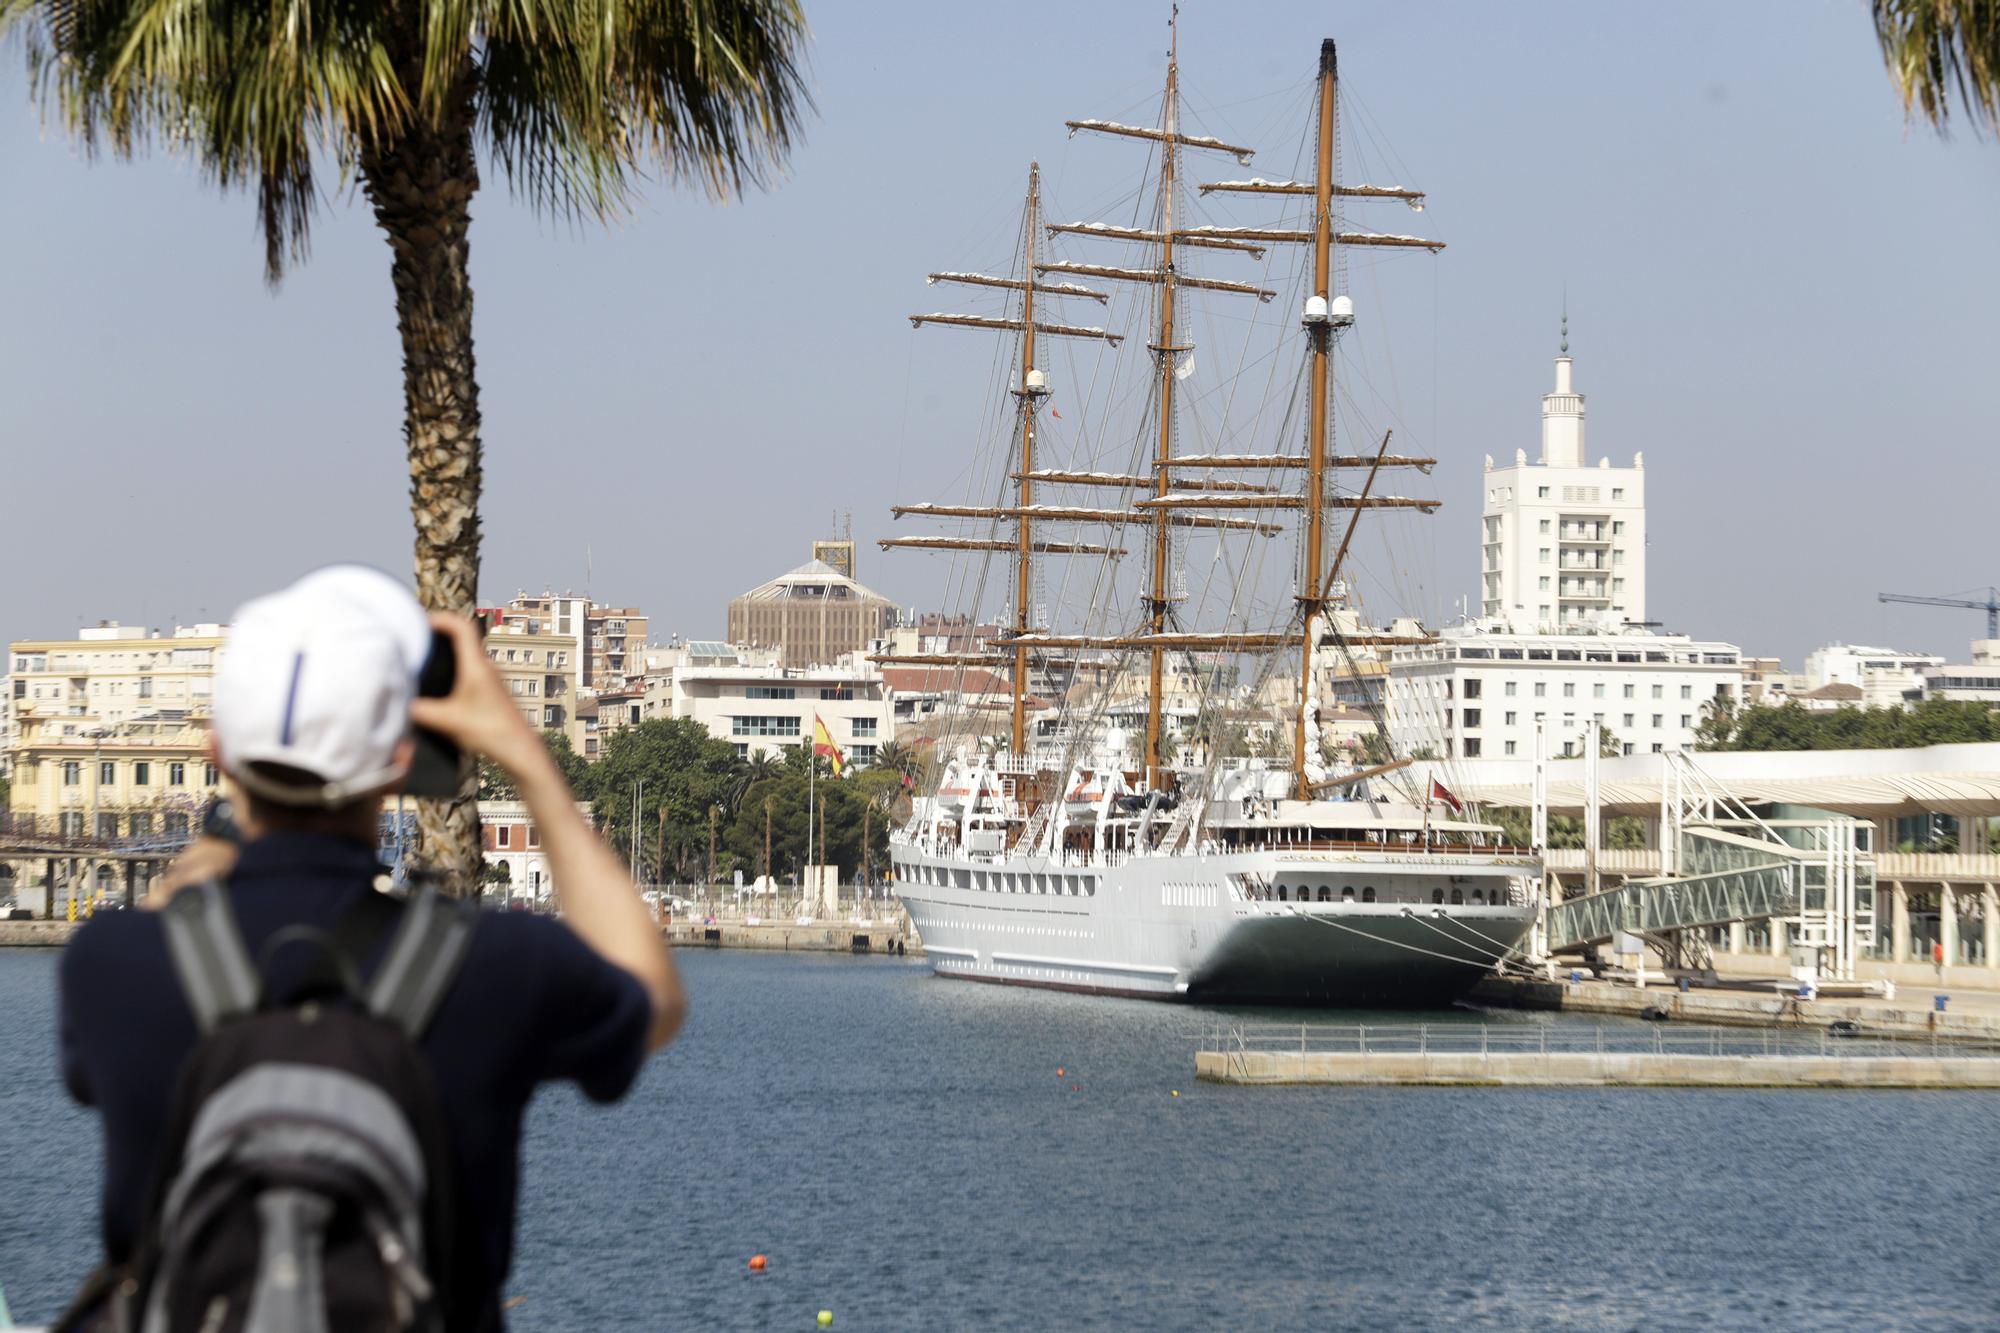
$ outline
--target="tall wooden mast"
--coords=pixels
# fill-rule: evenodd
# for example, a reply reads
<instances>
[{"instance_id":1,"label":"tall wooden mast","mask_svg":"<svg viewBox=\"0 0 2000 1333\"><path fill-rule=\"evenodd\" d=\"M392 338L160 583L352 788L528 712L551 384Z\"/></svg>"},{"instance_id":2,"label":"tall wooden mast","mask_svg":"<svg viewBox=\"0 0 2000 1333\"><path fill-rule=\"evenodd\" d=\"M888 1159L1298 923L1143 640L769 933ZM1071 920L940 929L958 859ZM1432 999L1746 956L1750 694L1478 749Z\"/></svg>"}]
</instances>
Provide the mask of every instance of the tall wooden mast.
<instances>
[{"instance_id":1,"label":"tall wooden mast","mask_svg":"<svg viewBox=\"0 0 2000 1333\"><path fill-rule=\"evenodd\" d=\"M1324 554L1325 482L1330 389L1332 214L1337 66L1335 41L1324 39L1320 52L1317 161L1314 192L1313 255L1313 297L1304 323L1310 346L1308 437L1304 499L1305 543L1298 596L1302 623L1301 669L1293 751L1297 799L1310 799L1308 766L1317 757L1308 753L1309 740L1317 742L1316 640L1325 601L1321 583Z\"/></svg>"},{"instance_id":2,"label":"tall wooden mast","mask_svg":"<svg viewBox=\"0 0 2000 1333\"><path fill-rule=\"evenodd\" d=\"M1030 611L1033 545L1031 535L1033 497L1035 418L1046 387L1035 377L1035 258L1039 227L1039 162L1031 163L1024 223L1024 246L1021 362L1019 386L1016 391L1020 426L1020 473L1018 491L1015 609L1014 624L1016 636L1026 636L1034 627ZM1018 757L1026 754L1026 706L1029 651L1025 645L1016 645L1012 675L1012 752Z\"/></svg>"},{"instance_id":3,"label":"tall wooden mast","mask_svg":"<svg viewBox=\"0 0 2000 1333\"><path fill-rule=\"evenodd\" d=\"M1177 10L1170 22L1170 49L1165 92L1160 184L1161 224L1159 319L1155 352L1159 370L1158 427L1155 467L1155 499L1166 499L1172 487L1172 439L1176 349L1174 345L1176 291L1174 194L1177 151ZM1154 515L1148 629L1154 636L1166 633L1170 593L1171 531L1164 506ZM1154 647L1149 650L1149 678L1144 762L1147 787L1158 788L1161 763L1165 649Z\"/></svg>"}]
</instances>

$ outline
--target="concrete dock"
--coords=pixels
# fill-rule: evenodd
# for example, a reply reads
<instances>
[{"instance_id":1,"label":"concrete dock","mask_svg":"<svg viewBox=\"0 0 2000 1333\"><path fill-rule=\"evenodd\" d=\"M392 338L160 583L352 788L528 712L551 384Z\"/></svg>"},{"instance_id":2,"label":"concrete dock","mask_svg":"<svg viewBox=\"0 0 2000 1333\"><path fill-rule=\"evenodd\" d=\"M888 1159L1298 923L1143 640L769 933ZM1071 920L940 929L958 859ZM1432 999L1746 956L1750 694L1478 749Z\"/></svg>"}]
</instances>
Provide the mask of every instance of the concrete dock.
<instances>
[{"instance_id":1,"label":"concrete dock","mask_svg":"<svg viewBox=\"0 0 2000 1333\"><path fill-rule=\"evenodd\" d=\"M1891 1056L1845 1059L1839 1057L1669 1054L1631 1052L1477 1053L1200 1051L1195 1061L1198 1080L1237 1085L1561 1086L1723 1088L2000 1089L2000 1059L1965 1056Z\"/></svg>"},{"instance_id":2,"label":"concrete dock","mask_svg":"<svg viewBox=\"0 0 2000 1333\"><path fill-rule=\"evenodd\" d=\"M660 929L676 948L718 948L881 955L895 953L900 945L904 956L923 957L921 941L905 919L884 918L862 921L817 919L809 921L725 917L707 921L673 920ZM0 947L59 947L85 922L51 921L0 921Z\"/></svg>"},{"instance_id":3,"label":"concrete dock","mask_svg":"<svg viewBox=\"0 0 2000 1333\"><path fill-rule=\"evenodd\" d=\"M1748 981L1699 985L1681 993L1671 982L1644 987L1586 977L1576 983L1495 976L1482 981L1469 996L1472 1003L1502 1008L1660 1018L1668 1021L1758 1027L1828 1028L1836 1024L1852 1024L1868 1032L1980 1042L2000 1042L2000 992L1946 986L1940 990L1905 988L1892 997L1823 995L1803 1001L1772 986ZM1948 1000L1942 1013L1935 1007L1934 994L1945 994Z\"/></svg>"}]
</instances>

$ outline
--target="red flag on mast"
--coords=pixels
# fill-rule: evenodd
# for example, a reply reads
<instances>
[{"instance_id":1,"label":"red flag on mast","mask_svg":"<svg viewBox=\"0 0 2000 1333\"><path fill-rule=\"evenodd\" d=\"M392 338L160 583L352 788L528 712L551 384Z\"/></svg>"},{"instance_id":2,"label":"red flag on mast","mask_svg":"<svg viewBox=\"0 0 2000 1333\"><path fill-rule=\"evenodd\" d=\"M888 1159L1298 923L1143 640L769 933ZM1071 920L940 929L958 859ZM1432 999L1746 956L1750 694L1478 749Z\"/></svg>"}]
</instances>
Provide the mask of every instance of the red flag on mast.
<instances>
[{"instance_id":1,"label":"red flag on mast","mask_svg":"<svg viewBox=\"0 0 2000 1333\"><path fill-rule=\"evenodd\" d=\"M1430 800L1447 806L1454 815L1462 815L1464 811L1463 802L1433 776L1430 785Z\"/></svg>"}]
</instances>

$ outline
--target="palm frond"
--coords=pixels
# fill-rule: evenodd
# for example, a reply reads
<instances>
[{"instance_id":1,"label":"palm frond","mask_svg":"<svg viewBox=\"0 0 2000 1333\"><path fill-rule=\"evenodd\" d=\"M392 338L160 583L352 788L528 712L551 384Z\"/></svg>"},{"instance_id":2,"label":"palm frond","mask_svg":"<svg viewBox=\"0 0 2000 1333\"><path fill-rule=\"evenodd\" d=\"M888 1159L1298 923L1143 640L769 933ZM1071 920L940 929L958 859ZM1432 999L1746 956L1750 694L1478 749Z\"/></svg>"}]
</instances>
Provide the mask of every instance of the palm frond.
<instances>
[{"instance_id":1,"label":"palm frond","mask_svg":"<svg viewBox=\"0 0 2000 1333\"><path fill-rule=\"evenodd\" d=\"M315 170L351 171L370 150L393 146L414 127L481 134L516 192L554 213L605 220L624 212L638 186L654 173L723 198L768 178L788 154L811 104L804 73L805 22L797 0L430 0L398 4L345 0L0 0L0 31L22 31L31 81L47 117L61 121L86 149L132 155L157 146L189 155L216 185L255 193L271 279L305 255L319 196Z\"/></svg>"},{"instance_id":2,"label":"palm frond","mask_svg":"<svg viewBox=\"0 0 2000 1333\"><path fill-rule=\"evenodd\" d=\"M2000 135L2000 0L1873 0L1873 15L1877 36L1891 77L1910 120L1920 112L1941 133L1947 132L1954 96L1972 118L1976 134L1983 129Z\"/></svg>"}]
</instances>

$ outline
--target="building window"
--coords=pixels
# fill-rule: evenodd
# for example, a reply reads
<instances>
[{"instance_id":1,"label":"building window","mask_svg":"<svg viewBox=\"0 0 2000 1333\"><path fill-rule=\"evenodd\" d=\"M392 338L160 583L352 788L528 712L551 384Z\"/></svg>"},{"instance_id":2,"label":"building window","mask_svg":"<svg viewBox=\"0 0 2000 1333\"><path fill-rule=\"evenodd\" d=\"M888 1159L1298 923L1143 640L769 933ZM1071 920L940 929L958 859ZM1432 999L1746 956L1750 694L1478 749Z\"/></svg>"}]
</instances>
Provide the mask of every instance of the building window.
<instances>
[{"instance_id":1,"label":"building window","mask_svg":"<svg viewBox=\"0 0 2000 1333\"><path fill-rule=\"evenodd\" d=\"M1479 678L1474 677L1465 679L1463 697L1468 700L1480 698L1482 685Z\"/></svg>"},{"instance_id":2,"label":"building window","mask_svg":"<svg viewBox=\"0 0 2000 1333\"><path fill-rule=\"evenodd\" d=\"M854 688L850 685L830 687L822 687L819 692L820 699L824 701L841 701L852 700L855 696Z\"/></svg>"},{"instance_id":3,"label":"building window","mask_svg":"<svg viewBox=\"0 0 2000 1333\"><path fill-rule=\"evenodd\" d=\"M744 697L754 699L783 700L791 700L795 698L795 691L794 687L784 686L752 685L745 688Z\"/></svg>"},{"instance_id":4,"label":"building window","mask_svg":"<svg viewBox=\"0 0 2000 1333\"><path fill-rule=\"evenodd\" d=\"M878 735L878 719L871 717L855 717L850 720L850 736L857 738L872 738Z\"/></svg>"},{"instance_id":5,"label":"building window","mask_svg":"<svg viewBox=\"0 0 2000 1333\"><path fill-rule=\"evenodd\" d=\"M136 761L133 766L133 785L138 786L146 786L150 784L150 763L145 761Z\"/></svg>"},{"instance_id":6,"label":"building window","mask_svg":"<svg viewBox=\"0 0 2000 1333\"><path fill-rule=\"evenodd\" d=\"M1663 692L1663 686L1655 683L1651 688L1651 697L1654 699L1660 699L1664 697Z\"/></svg>"},{"instance_id":7,"label":"building window","mask_svg":"<svg viewBox=\"0 0 2000 1333\"><path fill-rule=\"evenodd\" d=\"M1692 728L1693 720L1692 715L1684 714L1680 718L1680 726L1684 729Z\"/></svg>"},{"instance_id":8,"label":"building window","mask_svg":"<svg viewBox=\"0 0 2000 1333\"><path fill-rule=\"evenodd\" d=\"M1622 725L1628 728L1635 726L1636 722L1636 715L1631 713L1622 714Z\"/></svg>"},{"instance_id":9,"label":"building window","mask_svg":"<svg viewBox=\"0 0 2000 1333\"><path fill-rule=\"evenodd\" d=\"M1564 682L1562 689L1562 697L1569 698L1575 697L1575 692L1576 688L1574 682Z\"/></svg>"},{"instance_id":10,"label":"building window","mask_svg":"<svg viewBox=\"0 0 2000 1333\"><path fill-rule=\"evenodd\" d=\"M1606 697L1606 687L1602 682L1593 684L1593 697L1600 699Z\"/></svg>"},{"instance_id":11,"label":"building window","mask_svg":"<svg viewBox=\"0 0 2000 1333\"><path fill-rule=\"evenodd\" d=\"M1545 499L1549 497L1551 489L1547 486L1539 486L1537 489L1537 498Z\"/></svg>"},{"instance_id":12,"label":"building window","mask_svg":"<svg viewBox=\"0 0 2000 1333\"><path fill-rule=\"evenodd\" d=\"M108 814L100 813L96 818L95 836L101 840L110 840L118 837L118 818L116 814Z\"/></svg>"},{"instance_id":13,"label":"building window","mask_svg":"<svg viewBox=\"0 0 2000 1333\"><path fill-rule=\"evenodd\" d=\"M1509 698L1516 697L1517 691L1517 682L1509 680L1504 683L1503 688L1503 692L1504 696Z\"/></svg>"},{"instance_id":14,"label":"building window","mask_svg":"<svg viewBox=\"0 0 2000 1333\"><path fill-rule=\"evenodd\" d=\"M1615 565L1623 565L1626 554L1622 548L1614 548L1612 552L1612 563Z\"/></svg>"},{"instance_id":15,"label":"building window","mask_svg":"<svg viewBox=\"0 0 2000 1333\"><path fill-rule=\"evenodd\" d=\"M1660 714L1653 714L1651 717L1651 725L1653 729L1658 729L1662 727L1664 722L1664 715Z\"/></svg>"},{"instance_id":16,"label":"building window","mask_svg":"<svg viewBox=\"0 0 2000 1333\"><path fill-rule=\"evenodd\" d=\"M1548 534L1551 530L1551 520L1544 518L1538 521L1538 534Z\"/></svg>"},{"instance_id":17,"label":"building window","mask_svg":"<svg viewBox=\"0 0 2000 1333\"><path fill-rule=\"evenodd\" d=\"M167 767L167 782L169 786L177 787L185 785L186 775L186 765L182 762L170 762Z\"/></svg>"},{"instance_id":18,"label":"building window","mask_svg":"<svg viewBox=\"0 0 2000 1333\"><path fill-rule=\"evenodd\" d=\"M1549 563L1550 557L1550 548L1538 548L1538 563L1545 564Z\"/></svg>"},{"instance_id":19,"label":"building window","mask_svg":"<svg viewBox=\"0 0 2000 1333\"><path fill-rule=\"evenodd\" d=\"M1680 688L1680 697L1684 700L1691 700L1693 696L1693 686L1684 684Z\"/></svg>"},{"instance_id":20,"label":"building window","mask_svg":"<svg viewBox=\"0 0 2000 1333\"><path fill-rule=\"evenodd\" d=\"M1510 727L1516 725L1518 714L1514 711L1508 711L1504 713L1504 724Z\"/></svg>"},{"instance_id":21,"label":"building window","mask_svg":"<svg viewBox=\"0 0 2000 1333\"><path fill-rule=\"evenodd\" d=\"M795 716L740 716L730 718L732 736L775 737L798 737L801 733L800 719Z\"/></svg>"},{"instance_id":22,"label":"building window","mask_svg":"<svg viewBox=\"0 0 2000 1333\"><path fill-rule=\"evenodd\" d=\"M116 778L116 764L111 761L100 761L98 765L98 786L109 786L115 784Z\"/></svg>"},{"instance_id":23,"label":"building window","mask_svg":"<svg viewBox=\"0 0 2000 1333\"><path fill-rule=\"evenodd\" d=\"M213 787L217 785L219 775L216 766L212 763L206 763L204 767L204 786Z\"/></svg>"},{"instance_id":24,"label":"building window","mask_svg":"<svg viewBox=\"0 0 2000 1333\"><path fill-rule=\"evenodd\" d=\"M1471 758L1481 757L1481 742L1479 738L1465 738L1462 743L1462 752L1464 757Z\"/></svg>"},{"instance_id":25,"label":"building window","mask_svg":"<svg viewBox=\"0 0 2000 1333\"><path fill-rule=\"evenodd\" d=\"M511 848L511 827L503 824L495 827L495 844L497 848L504 849Z\"/></svg>"},{"instance_id":26,"label":"building window","mask_svg":"<svg viewBox=\"0 0 2000 1333\"><path fill-rule=\"evenodd\" d=\"M1614 520L1612 527L1613 536L1618 536L1623 535L1625 524L1623 520Z\"/></svg>"},{"instance_id":27,"label":"building window","mask_svg":"<svg viewBox=\"0 0 2000 1333\"><path fill-rule=\"evenodd\" d=\"M1628 683L1622 686L1622 697L1629 699L1635 697L1635 685Z\"/></svg>"},{"instance_id":28,"label":"building window","mask_svg":"<svg viewBox=\"0 0 2000 1333\"><path fill-rule=\"evenodd\" d=\"M527 838L526 845L529 850L538 849L540 845L538 826L530 823L527 827Z\"/></svg>"},{"instance_id":29,"label":"building window","mask_svg":"<svg viewBox=\"0 0 2000 1333\"><path fill-rule=\"evenodd\" d=\"M130 831L132 836L136 838L150 835L152 831L152 819L150 814L144 813L135 813L130 815Z\"/></svg>"},{"instance_id":30,"label":"building window","mask_svg":"<svg viewBox=\"0 0 2000 1333\"><path fill-rule=\"evenodd\" d=\"M60 831L62 836L70 838L79 838L83 836L85 815L81 812L63 812L60 817Z\"/></svg>"},{"instance_id":31,"label":"building window","mask_svg":"<svg viewBox=\"0 0 2000 1333\"><path fill-rule=\"evenodd\" d=\"M1624 499L1624 488L1614 487L1611 492L1611 498L1615 501Z\"/></svg>"},{"instance_id":32,"label":"building window","mask_svg":"<svg viewBox=\"0 0 2000 1333\"><path fill-rule=\"evenodd\" d=\"M1481 710L1474 708L1463 709L1463 723L1467 729L1479 727L1481 723Z\"/></svg>"},{"instance_id":33,"label":"building window","mask_svg":"<svg viewBox=\"0 0 2000 1333\"><path fill-rule=\"evenodd\" d=\"M185 812L168 812L163 817L163 832L170 837L186 837L190 831L190 815Z\"/></svg>"},{"instance_id":34,"label":"building window","mask_svg":"<svg viewBox=\"0 0 2000 1333\"><path fill-rule=\"evenodd\" d=\"M1504 754L1510 757L1516 755L1516 741L1509 740L1504 742Z\"/></svg>"},{"instance_id":35,"label":"building window","mask_svg":"<svg viewBox=\"0 0 2000 1333\"><path fill-rule=\"evenodd\" d=\"M1538 591L1548 591L1552 582L1548 576L1540 576L1538 579Z\"/></svg>"},{"instance_id":36,"label":"building window","mask_svg":"<svg viewBox=\"0 0 2000 1333\"><path fill-rule=\"evenodd\" d=\"M872 744L856 744L849 747L848 758L850 764L860 767L868 767L874 763L879 748Z\"/></svg>"}]
</instances>

